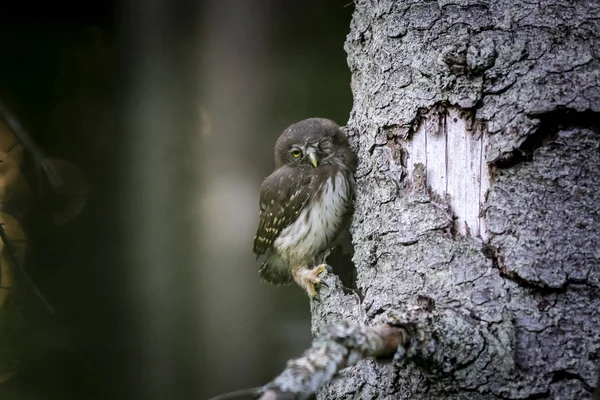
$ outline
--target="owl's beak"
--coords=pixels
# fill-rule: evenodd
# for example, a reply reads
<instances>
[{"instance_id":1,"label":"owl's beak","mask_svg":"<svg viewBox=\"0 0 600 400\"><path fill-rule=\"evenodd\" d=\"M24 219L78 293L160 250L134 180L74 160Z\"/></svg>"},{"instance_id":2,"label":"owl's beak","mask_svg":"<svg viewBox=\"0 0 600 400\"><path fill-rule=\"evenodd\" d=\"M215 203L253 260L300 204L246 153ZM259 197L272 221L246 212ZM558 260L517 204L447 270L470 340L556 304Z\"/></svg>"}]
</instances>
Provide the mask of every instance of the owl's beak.
<instances>
[{"instance_id":1,"label":"owl's beak","mask_svg":"<svg viewBox=\"0 0 600 400\"><path fill-rule=\"evenodd\" d=\"M316 167L318 166L318 161L315 150L311 148L308 148L307 151L307 155L309 158L313 166Z\"/></svg>"}]
</instances>

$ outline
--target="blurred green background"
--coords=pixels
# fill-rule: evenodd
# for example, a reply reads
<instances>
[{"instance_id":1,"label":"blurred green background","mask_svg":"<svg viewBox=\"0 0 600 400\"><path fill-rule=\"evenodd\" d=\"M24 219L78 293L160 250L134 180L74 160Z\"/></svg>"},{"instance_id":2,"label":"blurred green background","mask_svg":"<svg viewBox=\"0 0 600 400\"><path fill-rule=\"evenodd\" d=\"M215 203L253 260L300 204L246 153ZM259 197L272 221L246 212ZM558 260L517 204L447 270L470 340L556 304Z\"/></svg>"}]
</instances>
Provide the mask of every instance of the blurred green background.
<instances>
[{"instance_id":1,"label":"blurred green background","mask_svg":"<svg viewBox=\"0 0 600 400\"><path fill-rule=\"evenodd\" d=\"M310 343L309 300L297 286L276 288L259 281L251 245L258 218L258 195L261 181L273 170L273 142L289 124L308 117L328 117L344 126L353 104L344 46L353 8L349 0L261 1L95 2L75 5L57 2L43 6L21 3L3 12L0 32L0 95L48 157L63 159L79 167L92 187L83 212L64 226L52 222L53 197L36 188L31 212L23 221L30 242L26 269L56 310L52 316L29 290L24 307L23 349L18 375L0 386L0 399L126 399L201 398L269 382L285 365L286 360L300 354ZM25 167L35 188L43 184L30 156Z\"/></svg>"}]
</instances>

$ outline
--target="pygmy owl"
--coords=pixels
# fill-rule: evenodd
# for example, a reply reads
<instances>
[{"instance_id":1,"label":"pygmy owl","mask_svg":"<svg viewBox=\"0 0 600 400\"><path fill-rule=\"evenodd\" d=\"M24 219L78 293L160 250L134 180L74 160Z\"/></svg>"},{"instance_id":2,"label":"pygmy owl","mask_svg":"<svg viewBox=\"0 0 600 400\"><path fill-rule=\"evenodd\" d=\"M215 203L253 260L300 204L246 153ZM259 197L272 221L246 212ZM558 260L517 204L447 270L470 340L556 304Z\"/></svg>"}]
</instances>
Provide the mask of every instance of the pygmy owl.
<instances>
[{"instance_id":1,"label":"pygmy owl","mask_svg":"<svg viewBox=\"0 0 600 400\"><path fill-rule=\"evenodd\" d=\"M327 270L323 255L333 244L347 224L351 211L357 160L344 133L332 120L318 118L310 118L291 125L280 135L275 145L275 171L263 181L260 194L260 221L254 241L254 252L258 257L263 256L264 260L258 271L261 279L275 285L288 285L294 280L314 299L317 295L316 285L320 284L319 275Z\"/></svg>"}]
</instances>

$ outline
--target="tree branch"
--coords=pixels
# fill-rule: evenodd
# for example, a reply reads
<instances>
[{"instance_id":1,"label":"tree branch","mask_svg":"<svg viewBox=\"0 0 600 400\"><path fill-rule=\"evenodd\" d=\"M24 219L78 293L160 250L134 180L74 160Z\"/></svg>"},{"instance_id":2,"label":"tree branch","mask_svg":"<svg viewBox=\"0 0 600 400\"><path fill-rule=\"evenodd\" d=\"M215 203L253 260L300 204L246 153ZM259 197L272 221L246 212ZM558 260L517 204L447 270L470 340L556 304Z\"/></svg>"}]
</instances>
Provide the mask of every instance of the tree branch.
<instances>
[{"instance_id":1,"label":"tree branch","mask_svg":"<svg viewBox=\"0 0 600 400\"><path fill-rule=\"evenodd\" d=\"M11 261L21 272L23 276L30 285L35 293L38 297L45 305L51 314L55 314L55 311L48 301L43 295L35 283L34 283L25 270L22 264L20 263L15 250L8 236L5 231L4 227L4 223L0 223L0 239L4 244L6 248Z\"/></svg>"},{"instance_id":2,"label":"tree branch","mask_svg":"<svg viewBox=\"0 0 600 400\"><path fill-rule=\"evenodd\" d=\"M348 321L324 327L320 335L314 339L312 346L299 358L288 362L287 368L270 383L264 386L259 400L305 399L332 380L342 369L354 365L363 359L373 357L379 360L398 360L416 357L422 358L431 355L435 349L435 343L433 339L433 321L430 313L417 306L402 312L390 311L377 318L375 327Z\"/></svg>"},{"instance_id":3,"label":"tree branch","mask_svg":"<svg viewBox=\"0 0 600 400\"><path fill-rule=\"evenodd\" d=\"M25 150L31 153L37 170L42 172L53 188L61 187L62 183L62 179L52 165L47 162L46 154L23 127L15 116L10 111L6 105L0 100L0 119L4 120L8 127L14 134L19 143L23 146Z\"/></svg>"},{"instance_id":4,"label":"tree branch","mask_svg":"<svg viewBox=\"0 0 600 400\"><path fill-rule=\"evenodd\" d=\"M243 395L262 400L304 400L332 381L342 369L356 364L361 360L372 357L379 361L396 361L411 362L421 367L438 380L454 379L458 370L462 374L483 370L488 366L489 374L510 376L513 370L512 327L510 321L498 324L493 332L466 312L450 308L438 309L432 299L420 295L414 303L405 304L402 310L390 309L374 318L374 327L348 321L324 326L309 348L300 358L289 361L285 370L271 382L260 388L231 393L217 397L211 400L238 398ZM489 379L486 373L482 380Z\"/></svg>"},{"instance_id":5,"label":"tree branch","mask_svg":"<svg viewBox=\"0 0 600 400\"><path fill-rule=\"evenodd\" d=\"M343 368L350 366L367 357L392 357L409 342L410 336L406 329L383 324L372 327L346 322L328 327L322 335L315 339L311 347L300 358L290 361L286 369L271 383L265 386L266 391L259 400L270 400L288 398L291 393L295 399L304 399L332 380L335 375Z\"/></svg>"}]
</instances>

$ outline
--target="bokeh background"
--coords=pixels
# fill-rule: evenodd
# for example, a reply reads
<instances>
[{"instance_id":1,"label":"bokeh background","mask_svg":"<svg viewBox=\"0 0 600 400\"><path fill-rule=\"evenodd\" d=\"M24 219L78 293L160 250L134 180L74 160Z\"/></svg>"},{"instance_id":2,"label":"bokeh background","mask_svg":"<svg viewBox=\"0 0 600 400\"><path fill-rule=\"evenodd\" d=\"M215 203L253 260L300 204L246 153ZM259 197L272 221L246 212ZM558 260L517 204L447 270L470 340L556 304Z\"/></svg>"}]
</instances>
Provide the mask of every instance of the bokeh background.
<instances>
[{"instance_id":1,"label":"bokeh background","mask_svg":"<svg viewBox=\"0 0 600 400\"><path fill-rule=\"evenodd\" d=\"M26 167L34 188L31 210L23 220L29 248L25 269L57 312L53 316L25 283L18 374L0 386L0 399L199 399L268 382L285 366L286 360L300 354L310 343L309 302L297 286L276 288L259 281L252 245L258 218L259 183L273 170L273 142L289 124L308 117L329 117L343 126L353 105L344 46L353 8L351 0L261 0L169 1L161 0L94 1L77 3L13 4L0 15L0 97L48 157L64 160L79 168L90 188L83 210L65 224L57 224L53 216L60 202L35 168L36 160L27 152Z\"/></svg>"}]
</instances>

